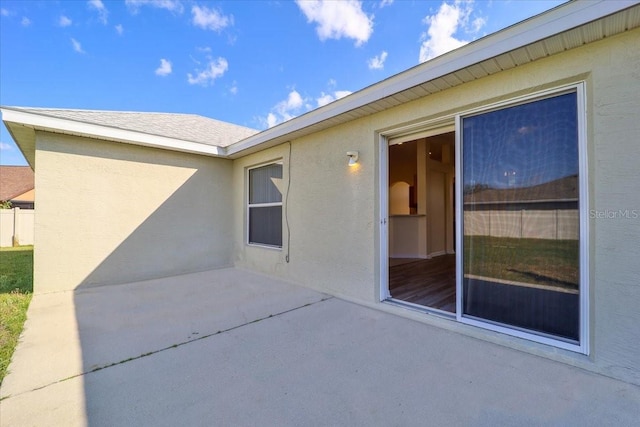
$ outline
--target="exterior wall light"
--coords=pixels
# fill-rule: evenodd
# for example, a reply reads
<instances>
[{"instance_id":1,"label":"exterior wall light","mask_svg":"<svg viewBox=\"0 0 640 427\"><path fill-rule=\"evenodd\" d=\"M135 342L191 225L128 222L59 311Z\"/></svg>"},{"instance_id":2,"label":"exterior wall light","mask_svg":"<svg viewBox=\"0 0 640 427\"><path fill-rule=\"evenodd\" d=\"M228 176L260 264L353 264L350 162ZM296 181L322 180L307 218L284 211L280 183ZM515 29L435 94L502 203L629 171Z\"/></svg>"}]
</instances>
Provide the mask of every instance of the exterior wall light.
<instances>
[{"instance_id":1,"label":"exterior wall light","mask_svg":"<svg viewBox=\"0 0 640 427\"><path fill-rule=\"evenodd\" d=\"M350 166L354 166L358 163L359 155L358 151L349 151L346 153L349 160L348 165Z\"/></svg>"}]
</instances>

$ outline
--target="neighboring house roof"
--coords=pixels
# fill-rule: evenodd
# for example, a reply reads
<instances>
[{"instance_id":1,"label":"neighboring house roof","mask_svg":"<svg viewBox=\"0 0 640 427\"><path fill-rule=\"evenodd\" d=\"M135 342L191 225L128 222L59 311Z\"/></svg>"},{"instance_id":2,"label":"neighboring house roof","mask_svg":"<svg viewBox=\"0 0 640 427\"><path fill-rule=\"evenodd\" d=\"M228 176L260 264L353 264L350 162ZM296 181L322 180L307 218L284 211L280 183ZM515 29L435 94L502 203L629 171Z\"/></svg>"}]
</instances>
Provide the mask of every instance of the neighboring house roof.
<instances>
[{"instance_id":1,"label":"neighboring house roof","mask_svg":"<svg viewBox=\"0 0 640 427\"><path fill-rule=\"evenodd\" d=\"M356 119L380 112L417 99L469 82L633 29L640 26L640 3L636 0L613 1L602 0L598 1L572 1L493 34L489 35L331 103L261 132L253 131L231 135L234 125L212 120L212 129L191 129L189 124L178 119L167 127L171 132L168 136L158 122L162 117L147 113L127 113L68 110L52 110L2 107L3 120L30 164L35 165L35 129L52 131L221 157L236 158ZM113 123L95 116L106 114L130 124L125 128L112 127ZM126 115L136 115L137 125L132 127ZM225 134L228 139L215 140L217 133ZM151 128L141 125L144 120L151 120ZM205 132L204 136L194 137L191 132ZM202 142L203 137L213 145ZM409 124L405 132L413 130Z\"/></svg>"},{"instance_id":2,"label":"neighboring house roof","mask_svg":"<svg viewBox=\"0 0 640 427\"><path fill-rule=\"evenodd\" d=\"M513 188L498 189L490 188L482 189L469 194L465 194L464 199L464 204L496 204L517 202L521 203L569 201L578 201L578 175L573 175L534 186Z\"/></svg>"},{"instance_id":3,"label":"neighboring house roof","mask_svg":"<svg viewBox=\"0 0 640 427\"><path fill-rule=\"evenodd\" d=\"M28 166L0 166L0 201L9 201L34 189L34 171Z\"/></svg>"}]
</instances>

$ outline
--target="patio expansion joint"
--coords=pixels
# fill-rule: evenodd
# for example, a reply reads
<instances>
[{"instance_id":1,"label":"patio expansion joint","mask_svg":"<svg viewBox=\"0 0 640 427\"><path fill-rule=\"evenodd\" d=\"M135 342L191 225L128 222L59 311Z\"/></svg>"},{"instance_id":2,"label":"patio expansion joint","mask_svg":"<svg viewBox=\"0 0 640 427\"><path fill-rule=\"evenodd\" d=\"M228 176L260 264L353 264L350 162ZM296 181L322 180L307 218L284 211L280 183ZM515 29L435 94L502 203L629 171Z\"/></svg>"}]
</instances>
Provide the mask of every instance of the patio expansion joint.
<instances>
[{"instance_id":1,"label":"patio expansion joint","mask_svg":"<svg viewBox=\"0 0 640 427\"><path fill-rule=\"evenodd\" d=\"M28 390L23 391L12 395L0 396L0 401L13 398L28 393L33 392L70 380L90 374L109 368L120 365L160 353L169 350L219 335L229 332L266 320L284 315L334 298L333 296L325 296L319 300L308 303L276 313L253 320L215 332L200 336L178 343L119 361L99 366L89 370Z\"/></svg>"}]
</instances>

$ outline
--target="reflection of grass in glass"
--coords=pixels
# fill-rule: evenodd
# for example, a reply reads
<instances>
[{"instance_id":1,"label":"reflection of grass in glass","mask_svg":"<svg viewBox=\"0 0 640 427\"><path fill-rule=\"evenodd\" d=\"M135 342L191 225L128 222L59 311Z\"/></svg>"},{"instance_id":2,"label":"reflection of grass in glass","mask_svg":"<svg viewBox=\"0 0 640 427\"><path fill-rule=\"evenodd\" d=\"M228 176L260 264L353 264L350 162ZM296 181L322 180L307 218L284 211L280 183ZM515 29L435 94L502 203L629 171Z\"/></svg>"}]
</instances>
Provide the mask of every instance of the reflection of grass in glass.
<instances>
[{"instance_id":1,"label":"reflection of grass in glass","mask_svg":"<svg viewBox=\"0 0 640 427\"><path fill-rule=\"evenodd\" d=\"M533 284L561 287L569 289L578 289L579 263L579 246L577 240L560 240L505 238L486 236L464 236L464 273L480 276Z\"/></svg>"}]
</instances>

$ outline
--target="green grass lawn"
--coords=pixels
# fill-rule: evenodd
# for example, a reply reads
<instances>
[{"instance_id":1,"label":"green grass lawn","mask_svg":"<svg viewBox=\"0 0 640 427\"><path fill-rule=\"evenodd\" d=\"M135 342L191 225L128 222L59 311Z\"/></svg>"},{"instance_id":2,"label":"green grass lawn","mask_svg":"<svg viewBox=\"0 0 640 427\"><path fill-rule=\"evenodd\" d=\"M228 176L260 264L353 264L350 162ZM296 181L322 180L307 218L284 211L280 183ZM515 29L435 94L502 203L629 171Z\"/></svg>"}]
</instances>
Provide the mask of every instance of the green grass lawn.
<instances>
[{"instance_id":1,"label":"green grass lawn","mask_svg":"<svg viewBox=\"0 0 640 427\"><path fill-rule=\"evenodd\" d=\"M0 248L0 384L5 377L10 360L26 319L26 312L31 299L33 288L33 246L23 246L14 248Z\"/></svg>"},{"instance_id":2,"label":"green grass lawn","mask_svg":"<svg viewBox=\"0 0 640 427\"><path fill-rule=\"evenodd\" d=\"M505 238L485 236L465 236L464 265L464 273L481 276L526 283L559 287L574 290L578 290L579 274L579 246L577 240L560 240Z\"/></svg>"}]
</instances>

